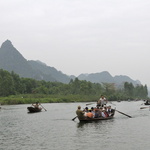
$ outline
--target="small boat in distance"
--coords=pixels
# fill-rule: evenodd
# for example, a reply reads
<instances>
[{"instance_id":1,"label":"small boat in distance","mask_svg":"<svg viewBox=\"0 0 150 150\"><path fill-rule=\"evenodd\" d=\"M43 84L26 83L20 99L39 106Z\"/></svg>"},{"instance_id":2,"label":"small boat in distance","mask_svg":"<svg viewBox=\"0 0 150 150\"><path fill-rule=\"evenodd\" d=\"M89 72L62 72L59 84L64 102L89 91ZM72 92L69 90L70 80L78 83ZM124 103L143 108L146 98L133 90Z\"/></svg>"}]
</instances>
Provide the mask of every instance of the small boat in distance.
<instances>
[{"instance_id":1,"label":"small boat in distance","mask_svg":"<svg viewBox=\"0 0 150 150\"><path fill-rule=\"evenodd\" d=\"M41 112L42 108L29 107L27 107L27 109L30 113Z\"/></svg>"},{"instance_id":2,"label":"small boat in distance","mask_svg":"<svg viewBox=\"0 0 150 150\"><path fill-rule=\"evenodd\" d=\"M150 105L150 101L148 100L145 100L147 101L143 104L147 105Z\"/></svg>"}]
</instances>

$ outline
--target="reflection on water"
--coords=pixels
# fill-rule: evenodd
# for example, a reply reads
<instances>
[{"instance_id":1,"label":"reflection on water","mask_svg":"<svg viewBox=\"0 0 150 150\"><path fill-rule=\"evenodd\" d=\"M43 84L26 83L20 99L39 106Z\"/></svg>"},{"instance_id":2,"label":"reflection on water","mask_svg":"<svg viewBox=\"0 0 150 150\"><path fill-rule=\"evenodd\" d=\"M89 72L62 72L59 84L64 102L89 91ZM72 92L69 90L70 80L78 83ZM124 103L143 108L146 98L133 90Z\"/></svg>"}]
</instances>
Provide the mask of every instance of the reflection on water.
<instances>
[{"instance_id":1,"label":"reflection on water","mask_svg":"<svg viewBox=\"0 0 150 150\"><path fill-rule=\"evenodd\" d=\"M142 110L138 109L141 107L141 102L114 102L116 106L115 107L122 112L123 112L132 116L132 118L129 118L123 115L116 112L115 117L109 120L100 120L96 122L84 123L80 123L78 119L72 122L72 118L75 116L75 112L78 105L85 106L85 103L49 104L42 104L47 111L36 113L27 113L27 105L22 105L2 106L0 113L0 150L25 150L29 149L36 150L60 150L63 148L67 150L76 150L83 149L90 150L92 149L97 150L101 149L106 150L114 149L112 150L125 150L129 149L136 150L148 150L150 145L149 146L149 141L144 139L149 139L150 135L147 129L150 125L150 112L148 109Z\"/></svg>"}]
</instances>

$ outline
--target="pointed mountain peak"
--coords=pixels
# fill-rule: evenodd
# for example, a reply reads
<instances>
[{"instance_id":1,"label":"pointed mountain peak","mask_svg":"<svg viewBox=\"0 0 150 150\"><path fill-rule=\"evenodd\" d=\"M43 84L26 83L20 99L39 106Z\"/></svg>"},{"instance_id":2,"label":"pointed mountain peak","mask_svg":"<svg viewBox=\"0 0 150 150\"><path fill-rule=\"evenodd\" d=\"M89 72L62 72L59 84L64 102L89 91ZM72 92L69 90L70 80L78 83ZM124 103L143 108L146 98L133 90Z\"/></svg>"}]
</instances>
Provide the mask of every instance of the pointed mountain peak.
<instances>
[{"instance_id":1,"label":"pointed mountain peak","mask_svg":"<svg viewBox=\"0 0 150 150\"><path fill-rule=\"evenodd\" d=\"M8 48L13 47L12 42L9 40L5 40L7 41L3 42L1 48Z\"/></svg>"}]
</instances>

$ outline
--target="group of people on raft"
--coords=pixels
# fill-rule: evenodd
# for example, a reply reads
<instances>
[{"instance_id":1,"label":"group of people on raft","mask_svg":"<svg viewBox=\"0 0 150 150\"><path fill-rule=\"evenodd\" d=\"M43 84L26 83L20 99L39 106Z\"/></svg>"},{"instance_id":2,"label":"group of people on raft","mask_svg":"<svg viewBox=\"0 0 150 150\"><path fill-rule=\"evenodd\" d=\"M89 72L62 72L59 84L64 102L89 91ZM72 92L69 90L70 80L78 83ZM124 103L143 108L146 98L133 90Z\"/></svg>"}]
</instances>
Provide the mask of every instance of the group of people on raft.
<instances>
[{"instance_id":1,"label":"group of people on raft","mask_svg":"<svg viewBox=\"0 0 150 150\"><path fill-rule=\"evenodd\" d=\"M90 110L87 106L84 110L81 110L81 106L78 106L78 109L76 111L77 116L82 119L83 118L96 118L105 117L103 118L109 117L114 115L114 109L111 108L111 106L106 106L107 102L106 98L102 95L101 94L101 98L97 101L97 103L96 107L91 107Z\"/></svg>"}]
</instances>

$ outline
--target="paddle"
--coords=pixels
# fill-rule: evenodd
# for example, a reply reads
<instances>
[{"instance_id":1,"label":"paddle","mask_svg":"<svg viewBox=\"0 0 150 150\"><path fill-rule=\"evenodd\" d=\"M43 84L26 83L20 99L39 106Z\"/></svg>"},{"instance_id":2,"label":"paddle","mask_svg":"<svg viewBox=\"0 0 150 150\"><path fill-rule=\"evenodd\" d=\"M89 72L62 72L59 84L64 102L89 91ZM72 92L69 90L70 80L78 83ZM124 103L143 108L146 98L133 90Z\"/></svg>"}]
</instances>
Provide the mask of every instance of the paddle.
<instances>
[{"instance_id":1,"label":"paddle","mask_svg":"<svg viewBox=\"0 0 150 150\"><path fill-rule=\"evenodd\" d=\"M109 103L115 106L117 105L114 104L110 101L108 101Z\"/></svg>"},{"instance_id":2,"label":"paddle","mask_svg":"<svg viewBox=\"0 0 150 150\"><path fill-rule=\"evenodd\" d=\"M77 116L73 118L72 121L73 121L79 116Z\"/></svg>"},{"instance_id":3,"label":"paddle","mask_svg":"<svg viewBox=\"0 0 150 150\"><path fill-rule=\"evenodd\" d=\"M150 107L141 107L140 109L150 108Z\"/></svg>"},{"instance_id":4,"label":"paddle","mask_svg":"<svg viewBox=\"0 0 150 150\"><path fill-rule=\"evenodd\" d=\"M117 110L116 109L117 112L126 116L130 118L132 118L132 117L124 113Z\"/></svg>"},{"instance_id":5,"label":"paddle","mask_svg":"<svg viewBox=\"0 0 150 150\"><path fill-rule=\"evenodd\" d=\"M86 106L89 105L95 104L95 101L94 103L90 103L86 104Z\"/></svg>"},{"instance_id":6,"label":"paddle","mask_svg":"<svg viewBox=\"0 0 150 150\"><path fill-rule=\"evenodd\" d=\"M47 111L44 107L40 104L45 111Z\"/></svg>"}]
</instances>

